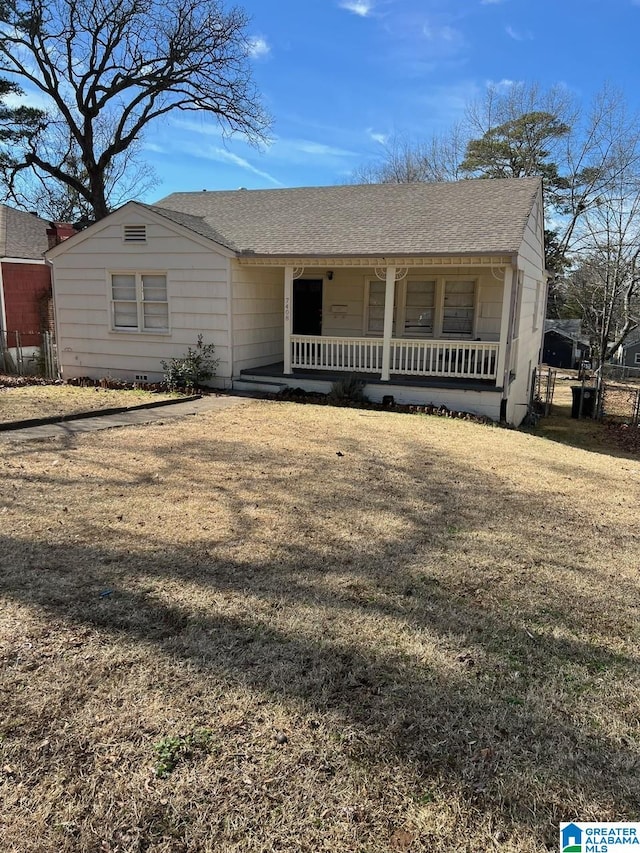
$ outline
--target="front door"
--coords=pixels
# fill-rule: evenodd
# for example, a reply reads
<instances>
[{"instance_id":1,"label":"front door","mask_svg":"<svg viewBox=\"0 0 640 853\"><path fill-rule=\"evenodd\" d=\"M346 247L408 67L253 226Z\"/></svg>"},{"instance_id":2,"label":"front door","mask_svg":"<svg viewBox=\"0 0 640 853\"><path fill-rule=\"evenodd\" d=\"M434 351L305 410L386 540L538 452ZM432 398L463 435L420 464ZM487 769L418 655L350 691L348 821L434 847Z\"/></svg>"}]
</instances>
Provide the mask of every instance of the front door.
<instances>
[{"instance_id":1,"label":"front door","mask_svg":"<svg viewBox=\"0 0 640 853\"><path fill-rule=\"evenodd\" d=\"M322 314L323 280L319 279L313 280L299 279L293 281L293 323L292 334L299 335L320 336L322 332Z\"/></svg>"}]
</instances>

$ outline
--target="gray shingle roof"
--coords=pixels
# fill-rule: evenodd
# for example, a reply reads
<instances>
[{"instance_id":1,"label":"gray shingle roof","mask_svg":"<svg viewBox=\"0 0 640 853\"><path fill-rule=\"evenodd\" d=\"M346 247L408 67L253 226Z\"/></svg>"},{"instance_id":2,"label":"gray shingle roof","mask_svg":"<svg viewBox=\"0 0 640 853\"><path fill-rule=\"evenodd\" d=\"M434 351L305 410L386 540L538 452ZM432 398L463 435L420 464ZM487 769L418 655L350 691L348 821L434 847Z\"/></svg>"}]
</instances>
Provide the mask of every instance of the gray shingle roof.
<instances>
[{"instance_id":1,"label":"gray shingle roof","mask_svg":"<svg viewBox=\"0 0 640 853\"><path fill-rule=\"evenodd\" d=\"M7 257L41 259L48 246L48 238L45 232L49 226L49 222L30 213L14 209L6 205L0 205L0 257Z\"/></svg>"},{"instance_id":2,"label":"gray shingle roof","mask_svg":"<svg viewBox=\"0 0 640 853\"><path fill-rule=\"evenodd\" d=\"M195 233L210 239L235 251L238 249L228 239L209 225L202 216L195 216L179 211L171 210L155 205L141 205L170 220L180 225L189 229Z\"/></svg>"},{"instance_id":3,"label":"gray shingle roof","mask_svg":"<svg viewBox=\"0 0 640 853\"><path fill-rule=\"evenodd\" d=\"M260 255L392 255L516 253L520 248L525 226L541 182L539 178L495 180L473 180L451 183L376 184L264 190L208 191L171 194L151 207L170 217L177 213L190 215L219 235L218 242L242 252L252 251Z\"/></svg>"}]
</instances>

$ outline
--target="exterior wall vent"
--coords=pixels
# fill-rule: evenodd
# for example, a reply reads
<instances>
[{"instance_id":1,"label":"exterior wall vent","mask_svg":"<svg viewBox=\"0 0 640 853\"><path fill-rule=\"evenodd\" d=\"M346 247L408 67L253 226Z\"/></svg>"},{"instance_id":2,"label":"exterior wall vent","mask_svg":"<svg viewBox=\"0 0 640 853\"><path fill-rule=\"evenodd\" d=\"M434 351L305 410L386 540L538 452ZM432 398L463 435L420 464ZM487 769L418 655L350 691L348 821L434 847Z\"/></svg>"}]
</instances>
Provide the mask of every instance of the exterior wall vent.
<instances>
[{"instance_id":1,"label":"exterior wall vent","mask_svg":"<svg viewBox=\"0 0 640 853\"><path fill-rule=\"evenodd\" d=\"M123 238L125 243L146 243L146 225L142 224L143 225L123 225Z\"/></svg>"}]
</instances>

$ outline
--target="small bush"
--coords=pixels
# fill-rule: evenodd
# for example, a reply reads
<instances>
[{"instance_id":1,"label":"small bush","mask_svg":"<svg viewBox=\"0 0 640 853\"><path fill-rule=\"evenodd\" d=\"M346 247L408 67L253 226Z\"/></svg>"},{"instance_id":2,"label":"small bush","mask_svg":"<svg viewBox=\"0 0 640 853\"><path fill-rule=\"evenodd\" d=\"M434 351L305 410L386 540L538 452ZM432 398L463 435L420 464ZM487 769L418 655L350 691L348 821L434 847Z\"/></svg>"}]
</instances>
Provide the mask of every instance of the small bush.
<instances>
[{"instance_id":1,"label":"small bush","mask_svg":"<svg viewBox=\"0 0 640 853\"><path fill-rule=\"evenodd\" d=\"M189 347L186 355L178 358L173 358L168 361L162 360L161 364L164 371L165 381L171 390L181 389L193 390L215 376L219 360L213 357L215 349L214 344L203 344L203 334L199 334L197 340L196 348Z\"/></svg>"},{"instance_id":2,"label":"small bush","mask_svg":"<svg viewBox=\"0 0 640 853\"><path fill-rule=\"evenodd\" d=\"M329 401L333 403L357 403L366 402L366 398L363 392L365 382L352 375L338 380L332 383L331 390L328 395Z\"/></svg>"}]
</instances>

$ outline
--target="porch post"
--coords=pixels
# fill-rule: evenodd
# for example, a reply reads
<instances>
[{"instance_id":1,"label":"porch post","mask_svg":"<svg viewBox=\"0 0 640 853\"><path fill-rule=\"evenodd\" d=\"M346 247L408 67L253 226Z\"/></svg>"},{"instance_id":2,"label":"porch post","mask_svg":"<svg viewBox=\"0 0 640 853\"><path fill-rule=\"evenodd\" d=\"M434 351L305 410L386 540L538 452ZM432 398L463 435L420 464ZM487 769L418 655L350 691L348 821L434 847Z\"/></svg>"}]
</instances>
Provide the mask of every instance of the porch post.
<instances>
[{"instance_id":1,"label":"porch post","mask_svg":"<svg viewBox=\"0 0 640 853\"><path fill-rule=\"evenodd\" d=\"M506 358L509 340L511 316L512 293L515 274L515 270L511 265L507 265L504 272L503 295L500 334L498 356L496 370L496 382L504 386L504 378L506 363Z\"/></svg>"},{"instance_id":2,"label":"porch post","mask_svg":"<svg viewBox=\"0 0 640 853\"><path fill-rule=\"evenodd\" d=\"M292 375L291 360L291 345L292 325L293 303L293 274L294 270L293 266L286 266L284 280L284 375Z\"/></svg>"},{"instance_id":3,"label":"porch post","mask_svg":"<svg viewBox=\"0 0 640 853\"><path fill-rule=\"evenodd\" d=\"M395 296L395 288L396 266L387 266L386 271L385 305L383 333L383 346L381 380L384 381L389 381L390 375L391 344L393 328L393 315Z\"/></svg>"}]
</instances>

